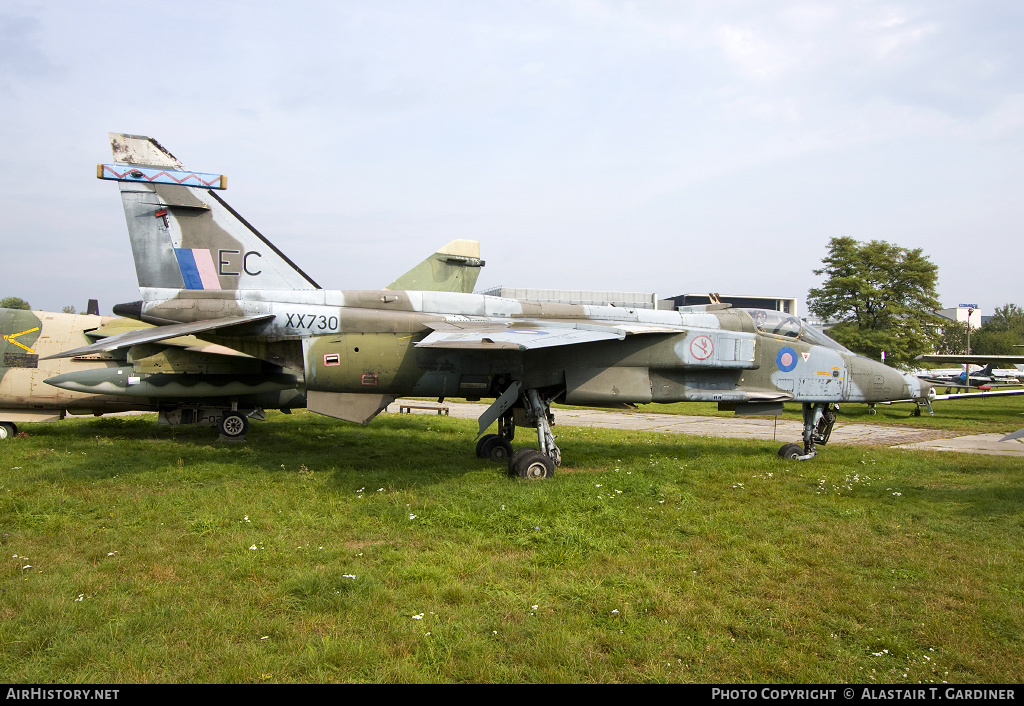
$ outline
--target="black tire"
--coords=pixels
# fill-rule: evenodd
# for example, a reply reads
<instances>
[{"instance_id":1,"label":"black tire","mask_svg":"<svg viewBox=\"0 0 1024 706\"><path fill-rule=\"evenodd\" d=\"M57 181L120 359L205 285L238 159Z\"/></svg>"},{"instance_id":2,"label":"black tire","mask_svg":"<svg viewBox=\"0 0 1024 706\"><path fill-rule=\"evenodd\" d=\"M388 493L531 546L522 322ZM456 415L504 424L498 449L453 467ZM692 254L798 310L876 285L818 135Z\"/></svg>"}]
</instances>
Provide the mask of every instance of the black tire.
<instances>
[{"instance_id":1,"label":"black tire","mask_svg":"<svg viewBox=\"0 0 1024 706\"><path fill-rule=\"evenodd\" d=\"M494 436L481 446L477 454L496 463L507 462L513 454L512 444L498 436Z\"/></svg>"},{"instance_id":2,"label":"black tire","mask_svg":"<svg viewBox=\"0 0 1024 706\"><path fill-rule=\"evenodd\" d=\"M527 454L536 451L533 449L527 447L525 448L520 448L513 453L509 459L509 475L516 475L515 466L522 457Z\"/></svg>"},{"instance_id":3,"label":"black tire","mask_svg":"<svg viewBox=\"0 0 1024 706\"><path fill-rule=\"evenodd\" d=\"M521 455L517 452L514 456L517 457L512 470L517 477L529 480L542 480L553 476L555 465L553 459L537 451L531 449Z\"/></svg>"},{"instance_id":4,"label":"black tire","mask_svg":"<svg viewBox=\"0 0 1024 706\"><path fill-rule=\"evenodd\" d=\"M495 434L486 434L479 439L476 448L476 453L479 458L488 458L488 455L484 451L484 447L493 440L501 438Z\"/></svg>"},{"instance_id":5,"label":"black tire","mask_svg":"<svg viewBox=\"0 0 1024 706\"><path fill-rule=\"evenodd\" d=\"M778 453L779 457L789 460L794 460L803 455L803 448L799 445L790 443L782 446Z\"/></svg>"},{"instance_id":6,"label":"black tire","mask_svg":"<svg viewBox=\"0 0 1024 706\"><path fill-rule=\"evenodd\" d=\"M229 411L223 413L218 425L219 429L221 435L228 438L239 438L244 437L248 429L249 423L247 417L237 412Z\"/></svg>"},{"instance_id":7,"label":"black tire","mask_svg":"<svg viewBox=\"0 0 1024 706\"><path fill-rule=\"evenodd\" d=\"M12 438L16 435L17 431L17 427L12 423L0 423L0 440Z\"/></svg>"}]
</instances>

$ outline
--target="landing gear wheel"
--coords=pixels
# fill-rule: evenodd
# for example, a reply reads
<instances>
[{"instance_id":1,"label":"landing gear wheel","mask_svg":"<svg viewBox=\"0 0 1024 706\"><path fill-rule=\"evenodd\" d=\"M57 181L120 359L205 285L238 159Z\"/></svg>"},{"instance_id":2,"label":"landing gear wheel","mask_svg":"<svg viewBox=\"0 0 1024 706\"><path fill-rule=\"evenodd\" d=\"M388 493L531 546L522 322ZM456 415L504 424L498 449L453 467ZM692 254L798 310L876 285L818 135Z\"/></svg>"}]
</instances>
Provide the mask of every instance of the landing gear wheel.
<instances>
[{"instance_id":1,"label":"landing gear wheel","mask_svg":"<svg viewBox=\"0 0 1024 706\"><path fill-rule=\"evenodd\" d=\"M505 462L512 456L513 450L511 445L507 440L495 435L490 435L491 437L478 446L477 454L482 458L488 459L494 462Z\"/></svg>"},{"instance_id":2,"label":"landing gear wheel","mask_svg":"<svg viewBox=\"0 0 1024 706\"><path fill-rule=\"evenodd\" d=\"M219 422L219 433L225 437L234 439L244 437L248 429L249 423L247 418L243 415L233 411L228 411L223 414Z\"/></svg>"},{"instance_id":3,"label":"landing gear wheel","mask_svg":"<svg viewBox=\"0 0 1024 706\"><path fill-rule=\"evenodd\" d=\"M911 416L916 417L920 417L921 415L921 411L920 406L915 406L913 410L912 411Z\"/></svg>"},{"instance_id":4,"label":"landing gear wheel","mask_svg":"<svg viewBox=\"0 0 1024 706\"><path fill-rule=\"evenodd\" d=\"M868 414L873 416L877 414L877 409L873 406L869 408L868 413Z\"/></svg>"},{"instance_id":5,"label":"landing gear wheel","mask_svg":"<svg viewBox=\"0 0 1024 706\"><path fill-rule=\"evenodd\" d=\"M804 451L802 447L796 444L791 443L783 445L777 454L782 458L789 460L795 460L800 456L804 455Z\"/></svg>"},{"instance_id":6,"label":"landing gear wheel","mask_svg":"<svg viewBox=\"0 0 1024 706\"><path fill-rule=\"evenodd\" d=\"M518 477L529 480L539 480L552 477L554 473L555 464L554 460L538 451L530 450L520 456L517 451L518 458L514 465L510 462L510 472Z\"/></svg>"},{"instance_id":7,"label":"landing gear wheel","mask_svg":"<svg viewBox=\"0 0 1024 706\"><path fill-rule=\"evenodd\" d=\"M515 475L515 471L514 469L517 463L527 454L535 452L535 449L529 448L520 448L513 453L509 460L509 475Z\"/></svg>"},{"instance_id":8,"label":"landing gear wheel","mask_svg":"<svg viewBox=\"0 0 1024 706\"><path fill-rule=\"evenodd\" d=\"M495 434L488 434L481 437L478 442L476 448L476 453L479 458L487 458L487 456L483 450L485 445L496 439L501 438Z\"/></svg>"},{"instance_id":9,"label":"landing gear wheel","mask_svg":"<svg viewBox=\"0 0 1024 706\"><path fill-rule=\"evenodd\" d=\"M12 423L0 423L0 440L9 438L13 438L17 432L17 427Z\"/></svg>"}]
</instances>

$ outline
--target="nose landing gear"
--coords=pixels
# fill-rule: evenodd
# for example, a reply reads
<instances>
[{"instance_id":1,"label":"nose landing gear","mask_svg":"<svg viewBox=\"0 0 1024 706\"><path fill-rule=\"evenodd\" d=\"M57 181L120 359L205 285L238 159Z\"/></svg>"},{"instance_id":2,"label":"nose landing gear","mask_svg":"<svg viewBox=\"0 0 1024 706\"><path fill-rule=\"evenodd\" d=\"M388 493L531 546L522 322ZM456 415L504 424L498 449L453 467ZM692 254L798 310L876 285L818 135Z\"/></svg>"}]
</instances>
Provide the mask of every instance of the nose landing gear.
<instances>
[{"instance_id":1,"label":"nose landing gear","mask_svg":"<svg viewBox=\"0 0 1024 706\"><path fill-rule=\"evenodd\" d=\"M803 410L804 429L803 434L803 447L796 444L786 444L779 450L778 455L788 460L808 460L817 455L816 445L825 445L830 437L836 418L835 407L829 403L803 403Z\"/></svg>"}]
</instances>

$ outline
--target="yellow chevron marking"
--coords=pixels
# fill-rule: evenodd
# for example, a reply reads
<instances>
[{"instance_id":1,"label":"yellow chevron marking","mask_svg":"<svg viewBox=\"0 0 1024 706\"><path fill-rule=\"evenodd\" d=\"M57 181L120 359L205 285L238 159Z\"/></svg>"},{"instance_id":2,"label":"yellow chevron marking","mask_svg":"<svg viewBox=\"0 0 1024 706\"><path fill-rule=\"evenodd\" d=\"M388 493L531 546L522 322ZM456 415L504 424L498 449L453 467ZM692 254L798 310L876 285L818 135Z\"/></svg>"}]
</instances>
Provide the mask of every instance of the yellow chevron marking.
<instances>
[{"instance_id":1,"label":"yellow chevron marking","mask_svg":"<svg viewBox=\"0 0 1024 706\"><path fill-rule=\"evenodd\" d=\"M39 326L17 333L3 336L3 339L23 349L29 353L35 353L34 350L15 340L17 337L40 330Z\"/></svg>"}]
</instances>

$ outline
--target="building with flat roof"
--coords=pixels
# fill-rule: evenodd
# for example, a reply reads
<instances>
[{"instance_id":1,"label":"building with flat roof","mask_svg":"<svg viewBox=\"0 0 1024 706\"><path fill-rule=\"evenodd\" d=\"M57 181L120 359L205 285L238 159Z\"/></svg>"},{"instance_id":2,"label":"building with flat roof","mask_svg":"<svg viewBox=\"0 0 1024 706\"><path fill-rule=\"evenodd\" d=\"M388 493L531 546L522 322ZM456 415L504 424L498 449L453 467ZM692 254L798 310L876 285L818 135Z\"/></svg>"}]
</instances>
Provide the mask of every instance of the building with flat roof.
<instances>
[{"instance_id":1,"label":"building with flat roof","mask_svg":"<svg viewBox=\"0 0 1024 706\"><path fill-rule=\"evenodd\" d=\"M484 295L533 301L594 305L611 305L620 307L654 309L657 303L657 295L652 293L574 290L533 289L498 286L478 292Z\"/></svg>"},{"instance_id":2,"label":"building with flat roof","mask_svg":"<svg viewBox=\"0 0 1024 706\"><path fill-rule=\"evenodd\" d=\"M729 304L736 308L758 308L778 311L796 316L798 309L796 297L786 297L755 295L684 294L660 300L656 293L576 290L532 289L498 286L478 292L485 295L534 301L595 305L609 305L631 308L674 310L682 306L706 305L718 302Z\"/></svg>"},{"instance_id":3,"label":"building with flat roof","mask_svg":"<svg viewBox=\"0 0 1024 706\"><path fill-rule=\"evenodd\" d=\"M793 315L798 317L798 300L794 297L767 296L761 295L715 294L703 294L694 293L677 295L666 300L673 302L672 309L681 306L705 305L713 303L712 296L716 297L719 302L729 304L735 308L755 308L773 310Z\"/></svg>"},{"instance_id":4,"label":"building with flat roof","mask_svg":"<svg viewBox=\"0 0 1024 706\"><path fill-rule=\"evenodd\" d=\"M958 306L958 307L939 310L937 314L945 318L961 323L966 322L970 328L975 329L980 328L983 323L983 319L980 309L976 307Z\"/></svg>"}]
</instances>

